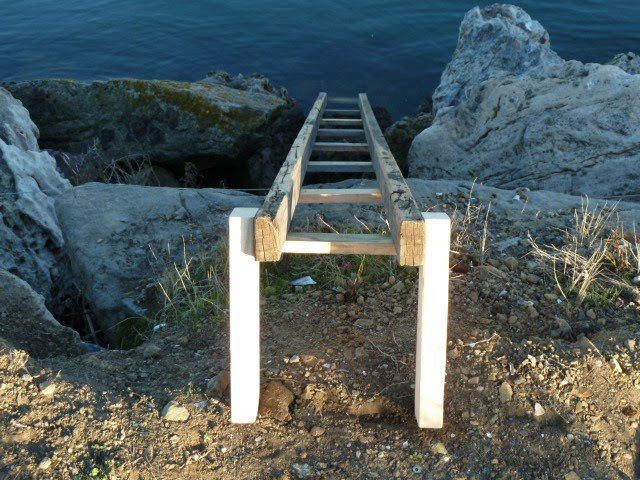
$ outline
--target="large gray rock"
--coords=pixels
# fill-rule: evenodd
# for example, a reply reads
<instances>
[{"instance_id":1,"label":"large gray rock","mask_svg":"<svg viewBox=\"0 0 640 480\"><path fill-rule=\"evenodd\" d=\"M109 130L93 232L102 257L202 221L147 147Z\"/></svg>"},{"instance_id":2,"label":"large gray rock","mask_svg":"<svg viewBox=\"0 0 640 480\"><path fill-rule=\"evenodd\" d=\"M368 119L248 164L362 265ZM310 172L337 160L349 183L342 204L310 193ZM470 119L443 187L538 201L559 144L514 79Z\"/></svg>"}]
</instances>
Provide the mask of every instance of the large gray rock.
<instances>
[{"instance_id":1,"label":"large gray rock","mask_svg":"<svg viewBox=\"0 0 640 480\"><path fill-rule=\"evenodd\" d=\"M58 323L45 306L43 297L36 293L26 282L4 270L0 270L0 336L10 343L12 347L22 349L37 357L44 357L60 355L76 355L86 352L86 347L81 341L77 332Z\"/></svg>"},{"instance_id":2,"label":"large gray rock","mask_svg":"<svg viewBox=\"0 0 640 480\"><path fill-rule=\"evenodd\" d=\"M482 9L476 7L467 12L460 27L457 47L450 62L443 73L440 84L435 91L433 97L434 113L444 107L457 105L464 99L469 89L488 79L503 75L518 75L540 65L560 64L562 60L550 47L549 35L539 22L535 21L522 9L512 5L495 4Z\"/></svg>"},{"instance_id":3,"label":"large gray rock","mask_svg":"<svg viewBox=\"0 0 640 480\"><path fill-rule=\"evenodd\" d=\"M187 257L208 253L220 238L226 236L228 216L233 207L260 206L261 198L243 193L212 189L186 189L89 183L69 190L56 199L56 208L66 243L65 249L69 257L76 284L88 302L101 328L114 345L122 340L116 327L125 319L146 314L146 296L173 262L184 263L184 245Z\"/></svg>"},{"instance_id":4,"label":"large gray rock","mask_svg":"<svg viewBox=\"0 0 640 480\"><path fill-rule=\"evenodd\" d=\"M58 226L52 198L70 186L56 170L55 161L48 153L39 151L37 140L38 130L29 117L28 111L4 89L0 89L0 268L10 271L29 283L35 290L49 301L57 284L56 279L60 273L59 264L63 242L62 234Z\"/></svg>"},{"instance_id":5,"label":"large gray rock","mask_svg":"<svg viewBox=\"0 0 640 480\"><path fill-rule=\"evenodd\" d=\"M168 163L178 170L185 161L193 162L201 169L232 169L236 177L241 175L258 183L268 183L283 159L282 152L274 147L274 138L284 135L283 143L290 143L302 121L299 110L283 89L273 86L263 77L234 78L220 74L211 74L206 80L192 83L163 80L146 80L124 79L86 83L72 80L52 79L4 83L5 87L28 108L41 133L40 143L43 147L74 153L83 153L95 147L109 160L144 154L153 163Z\"/></svg>"},{"instance_id":6,"label":"large gray rock","mask_svg":"<svg viewBox=\"0 0 640 480\"><path fill-rule=\"evenodd\" d=\"M630 74L640 74L640 56L632 52L618 54L608 62L608 64L617 66L626 72Z\"/></svg>"},{"instance_id":7,"label":"large gray rock","mask_svg":"<svg viewBox=\"0 0 640 480\"><path fill-rule=\"evenodd\" d=\"M630 75L614 66L555 60L539 63L523 72L518 63L511 74L502 70L485 79L481 76L468 80L467 74L460 74L460 82L465 84L465 93L451 107L441 104L433 124L414 139L408 157L410 176L433 179L477 179L485 184L502 188L526 187L606 198L627 197L633 200L640 194L640 76ZM526 42L522 41L516 44L524 53L540 48L539 33ZM470 16L481 26L486 23L486 14ZM482 55L477 55L479 64L483 64ZM488 37L488 46L496 42ZM454 56L453 65L459 60ZM477 45L482 50L487 46Z\"/></svg>"}]
</instances>

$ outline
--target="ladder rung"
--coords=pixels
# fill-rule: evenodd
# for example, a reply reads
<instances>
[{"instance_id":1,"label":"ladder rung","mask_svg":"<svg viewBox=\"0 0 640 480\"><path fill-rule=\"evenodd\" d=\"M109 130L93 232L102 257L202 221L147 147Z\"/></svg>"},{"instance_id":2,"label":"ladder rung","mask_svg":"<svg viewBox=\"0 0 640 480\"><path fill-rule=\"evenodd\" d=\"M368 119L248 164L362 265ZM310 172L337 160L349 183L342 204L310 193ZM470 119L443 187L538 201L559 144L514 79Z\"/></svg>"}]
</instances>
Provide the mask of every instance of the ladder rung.
<instances>
[{"instance_id":1,"label":"ladder rung","mask_svg":"<svg viewBox=\"0 0 640 480\"><path fill-rule=\"evenodd\" d=\"M377 234L347 234L325 233L289 233L283 247L283 253L329 254L355 254L386 255L395 256L396 252L394 242L390 236Z\"/></svg>"},{"instance_id":2,"label":"ladder rung","mask_svg":"<svg viewBox=\"0 0 640 480\"><path fill-rule=\"evenodd\" d=\"M380 190L375 188L373 189L318 189L304 188L300 190L299 203L382 203L382 194Z\"/></svg>"},{"instance_id":3,"label":"ladder rung","mask_svg":"<svg viewBox=\"0 0 640 480\"><path fill-rule=\"evenodd\" d=\"M362 119L355 119L333 118L324 118L321 120L321 124L328 125L335 125L362 126Z\"/></svg>"},{"instance_id":4,"label":"ladder rung","mask_svg":"<svg viewBox=\"0 0 640 480\"><path fill-rule=\"evenodd\" d=\"M333 152L337 151L342 152L360 152L367 153L369 152L369 148L367 143L356 143L334 142L316 142L313 147L313 151L328 151Z\"/></svg>"},{"instance_id":5,"label":"ladder rung","mask_svg":"<svg viewBox=\"0 0 640 480\"><path fill-rule=\"evenodd\" d=\"M358 102L358 98L354 97L328 97L327 102L329 103L350 104L352 103L357 104Z\"/></svg>"},{"instance_id":6,"label":"ladder rung","mask_svg":"<svg viewBox=\"0 0 640 480\"><path fill-rule=\"evenodd\" d=\"M354 115L358 117L360 117L361 113L359 109L325 109L323 114L342 115Z\"/></svg>"},{"instance_id":7,"label":"ladder rung","mask_svg":"<svg viewBox=\"0 0 640 480\"><path fill-rule=\"evenodd\" d=\"M318 129L316 138L337 137L347 138L348 137L353 137L364 136L364 129Z\"/></svg>"},{"instance_id":8,"label":"ladder rung","mask_svg":"<svg viewBox=\"0 0 640 480\"><path fill-rule=\"evenodd\" d=\"M315 161L307 163L307 172L327 172L325 173L334 172L345 173L350 172L354 173L361 172L373 172L373 166L371 162L360 162L338 161Z\"/></svg>"}]
</instances>

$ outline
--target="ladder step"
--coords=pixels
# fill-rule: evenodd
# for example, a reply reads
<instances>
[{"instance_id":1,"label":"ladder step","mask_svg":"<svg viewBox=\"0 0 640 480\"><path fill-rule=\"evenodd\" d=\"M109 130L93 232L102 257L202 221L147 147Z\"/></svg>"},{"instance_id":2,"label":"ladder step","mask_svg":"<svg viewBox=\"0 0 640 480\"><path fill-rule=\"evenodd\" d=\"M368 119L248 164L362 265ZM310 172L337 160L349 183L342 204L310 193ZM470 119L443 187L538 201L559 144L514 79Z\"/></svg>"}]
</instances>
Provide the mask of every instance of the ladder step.
<instances>
[{"instance_id":1,"label":"ladder step","mask_svg":"<svg viewBox=\"0 0 640 480\"><path fill-rule=\"evenodd\" d=\"M345 115L351 115L355 116L359 118L361 113L359 109L325 109L323 114L331 114L332 116Z\"/></svg>"},{"instance_id":2,"label":"ladder step","mask_svg":"<svg viewBox=\"0 0 640 480\"><path fill-rule=\"evenodd\" d=\"M317 136L316 138L339 137L343 138L364 136L364 129L318 129Z\"/></svg>"},{"instance_id":3,"label":"ladder step","mask_svg":"<svg viewBox=\"0 0 640 480\"><path fill-rule=\"evenodd\" d=\"M324 254L355 254L384 255L395 256L396 252L394 242L390 236L377 234L347 234L325 233L289 233L283 247L283 253Z\"/></svg>"},{"instance_id":4,"label":"ladder step","mask_svg":"<svg viewBox=\"0 0 640 480\"><path fill-rule=\"evenodd\" d=\"M321 125L332 125L355 126L362 126L362 119L355 119L333 118L323 118L321 121Z\"/></svg>"},{"instance_id":5,"label":"ladder step","mask_svg":"<svg viewBox=\"0 0 640 480\"><path fill-rule=\"evenodd\" d=\"M344 152L360 152L367 153L369 152L369 148L367 143L355 143L333 142L316 142L313 147L313 151L328 151L333 152L337 151Z\"/></svg>"},{"instance_id":6,"label":"ladder step","mask_svg":"<svg viewBox=\"0 0 640 480\"><path fill-rule=\"evenodd\" d=\"M299 203L304 203L308 204L315 203L382 203L382 194L380 190L375 188L373 189L318 189L304 188L300 190Z\"/></svg>"},{"instance_id":7,"label":"ladder step","mask_svg":"<svg viewBox=\"0 0 640 480\"><path fill-rule=\"evenodd\" d=\"M357 104L358 102L358 98L354 97L328 97L327 103L348 104Z\"/></svg>"},{"instance_id":8,"label":"ladder step","mask_svg":"<svg viewBox=\"0 0 640 480\"><path fill-rule=\"evenodd\" d=\"M349 172L353 173L364 172L373 172L373 164L369 162L332 161L315 161L307 163L307 172L315 173L322 172L328 173L331 172L347 173Z\"/></svg>"}]
</instances>

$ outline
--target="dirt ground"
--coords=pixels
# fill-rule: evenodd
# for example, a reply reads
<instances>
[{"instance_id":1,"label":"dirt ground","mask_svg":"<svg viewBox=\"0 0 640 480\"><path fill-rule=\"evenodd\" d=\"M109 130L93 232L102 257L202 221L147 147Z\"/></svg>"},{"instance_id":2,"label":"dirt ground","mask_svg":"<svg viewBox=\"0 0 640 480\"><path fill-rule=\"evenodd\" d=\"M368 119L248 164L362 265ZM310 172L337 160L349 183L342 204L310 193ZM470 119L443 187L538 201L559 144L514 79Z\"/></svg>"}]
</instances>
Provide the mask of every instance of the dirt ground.
<instances>
[{"instance_id":1,"label":"dirt ground","mask_svg":"<svg viewBox=\"0 0 640 480\"><path fill-rule=\"evenodd\" d=\"M418 430L413 414L415 333L417 289L416 270L408 268L381 281L361 285L357 293L346 298L340 289L315 286L265 298L263 308L263 389L260 419L253 425L231 425L227 384L228 354L227 326L210 325L194 334L169 328L155 332L146 344L128 351L104 351L73 358L31 359L22 352L6 349L0 357L0 479L293 479L304 478L349 479L640 479L639 445L640 394L639 305L624 299L593 305L570 304L559 296L554 281L541 273L531 261L525 244L489 255L483 265L452 272L444 429ZM162 412L170 401L178 402L165 416Z\"/></svg>"}]
</instances>

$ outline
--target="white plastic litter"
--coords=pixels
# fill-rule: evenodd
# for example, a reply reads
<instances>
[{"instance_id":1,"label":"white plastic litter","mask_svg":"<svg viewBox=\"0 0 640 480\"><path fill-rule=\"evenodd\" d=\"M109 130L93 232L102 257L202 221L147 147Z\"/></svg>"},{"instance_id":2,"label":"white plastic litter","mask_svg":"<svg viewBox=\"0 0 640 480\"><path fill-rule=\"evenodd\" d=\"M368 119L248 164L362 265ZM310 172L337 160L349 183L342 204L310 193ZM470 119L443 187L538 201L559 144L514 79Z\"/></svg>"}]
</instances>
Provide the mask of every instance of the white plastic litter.
<instances>
[{"instance_id":1,"label":"white plastic litter","mask_svg":"<svg viewBox=\"0 0 640 480\"><path fill-rule=\"evenodd\" d=\"M290 282L290 285L295 286L302 286L315 285L316 283L310 276L306 276L297 279Z\"/></svg>"}]
</instances>

